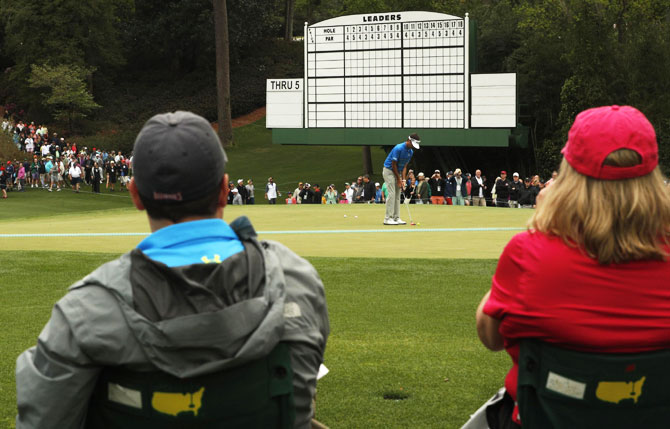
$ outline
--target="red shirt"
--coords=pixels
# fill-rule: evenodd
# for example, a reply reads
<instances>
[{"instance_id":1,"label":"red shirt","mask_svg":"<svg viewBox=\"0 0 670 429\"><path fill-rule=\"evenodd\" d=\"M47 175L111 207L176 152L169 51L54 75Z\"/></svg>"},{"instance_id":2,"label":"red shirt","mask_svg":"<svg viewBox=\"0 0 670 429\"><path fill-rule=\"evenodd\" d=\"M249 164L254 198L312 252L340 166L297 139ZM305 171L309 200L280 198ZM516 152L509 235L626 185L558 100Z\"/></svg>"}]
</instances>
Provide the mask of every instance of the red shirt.
<instances>
[{"instance_id":1,"label":"red shirt","mask_svg":"<svg viewBox=\"0 0 670 429\"><path fill-rule=\"evenodd\" d=\"M567 246L560 238L550 237L540 233L522 232L511 239L500 258L492 283L491 295L484 308L484 313L501 321L499 332L504 337L504 347L513 360L513 366L506 377L505 388L516 401L519 348L518 339L532 337L578 350L609 353L639 352L659 349L670 348L670 261L636 261L623 264L602 266L578 249Z\"/></svg>"}]
</instances>

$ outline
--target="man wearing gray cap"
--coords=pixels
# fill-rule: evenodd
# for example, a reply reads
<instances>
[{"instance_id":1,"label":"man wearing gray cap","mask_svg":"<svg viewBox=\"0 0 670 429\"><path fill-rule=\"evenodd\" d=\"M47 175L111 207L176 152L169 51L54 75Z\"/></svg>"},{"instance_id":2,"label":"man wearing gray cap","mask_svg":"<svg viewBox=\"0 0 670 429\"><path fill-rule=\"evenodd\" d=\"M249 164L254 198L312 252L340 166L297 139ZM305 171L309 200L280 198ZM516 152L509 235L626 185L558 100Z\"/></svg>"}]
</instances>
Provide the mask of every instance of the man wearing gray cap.
<instances>
[{"instance_id":1,"label":"man wearing gray cap","mask_svg":"<svg viewBox=\"0 0 670 429\"><path fill-rule=\"evenodd\" d=\"M185 111L154 116L142 128L134 145L134 176L129 185L130 196L138 210L146 210L152 233L133 250L99 268L70 287L68 293L55 305L51 318L40 335L37 345L24 352L17 360L16 376L18 411L16 429L26 428L271 427L309 427L318 371L323 358L329 327L323 284L313 266L278 242L259 241L249 220L242 216L229 225L222 220L228 192L227 158L218 138L206 119Z\"/></svg>"}]
</instances>

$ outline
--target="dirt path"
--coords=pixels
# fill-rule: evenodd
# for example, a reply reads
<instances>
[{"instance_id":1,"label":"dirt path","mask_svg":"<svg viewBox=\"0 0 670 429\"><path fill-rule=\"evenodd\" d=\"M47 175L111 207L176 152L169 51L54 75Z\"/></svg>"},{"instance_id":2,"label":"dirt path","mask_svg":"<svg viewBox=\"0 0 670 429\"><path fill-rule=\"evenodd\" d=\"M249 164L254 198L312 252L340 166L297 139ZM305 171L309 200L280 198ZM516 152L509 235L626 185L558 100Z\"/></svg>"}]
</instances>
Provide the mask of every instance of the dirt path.
<instances>
[{"instance_id":1,"label":"dirt path","mask_svg":"<svg viewBox=\"0 0 670 429\"><path fill-rule=\"evenodd\" d=\"M245 115L232 119L232 124L233 128L241 127L252 123L260 119L266 115L266 107L261 107ZM212 123L213 128L218 131L218 123Z\"/></svg>"}]
</instances>

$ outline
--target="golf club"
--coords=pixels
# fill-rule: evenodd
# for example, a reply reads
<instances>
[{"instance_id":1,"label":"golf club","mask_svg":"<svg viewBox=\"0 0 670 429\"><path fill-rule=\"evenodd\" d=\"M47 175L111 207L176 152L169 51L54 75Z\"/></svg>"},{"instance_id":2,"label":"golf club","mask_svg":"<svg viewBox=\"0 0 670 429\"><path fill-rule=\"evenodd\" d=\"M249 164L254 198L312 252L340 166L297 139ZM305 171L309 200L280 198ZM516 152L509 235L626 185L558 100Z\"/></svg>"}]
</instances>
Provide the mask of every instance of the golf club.
<instances>
[{"instance_id":1,"label":"golf club","mask_svg":"<svg viewBox=\"0 0 670 429\"><path fill-rule=\"evenodd\" d=\"M406 205L410 222L410 225L414 226L417 225L413 222L411 214L409 207L409 204L410 198L405 197L404 204Z\"/></svg>"}]
</instances>

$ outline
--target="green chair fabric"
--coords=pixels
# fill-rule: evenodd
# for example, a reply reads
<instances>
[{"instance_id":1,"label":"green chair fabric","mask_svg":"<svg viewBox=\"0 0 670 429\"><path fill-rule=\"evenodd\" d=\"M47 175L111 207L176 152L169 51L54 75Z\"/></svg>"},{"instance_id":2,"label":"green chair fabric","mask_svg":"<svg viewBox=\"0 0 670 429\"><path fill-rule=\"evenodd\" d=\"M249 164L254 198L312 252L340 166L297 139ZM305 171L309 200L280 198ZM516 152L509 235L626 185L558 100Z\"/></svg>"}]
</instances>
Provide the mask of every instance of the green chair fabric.
<instances>
[{"instance_id":1,"label":"green chair fabric","mask_svg":"<svg viewBox=\"0 0 670 429\"><path fill-rule=\"evenodd\" d=\"M526 429L631 428L670 428L670 350L632 354L607 354L579 352L558 347L535 340L523 340L520 349L517 400L522 427Z\"/></svg>"},{"instance_id":2,"label":"green chair fabric","mask_svg":"<svg viewBox=\"0 0 670 429\"><path fill-rule=\"evenodd\" d=\"M146 429L159 428L163 429L184 428L194 429L225 428L292 428L295 420L295 411L293 399L293 379L288 345L280 342L269 355L261 359L220 372L187 379L180 379L161 372L136 372L121 368L105 369L99 378L88 409L86 427L92 429Z\"/></svg>"}]
</instances>

